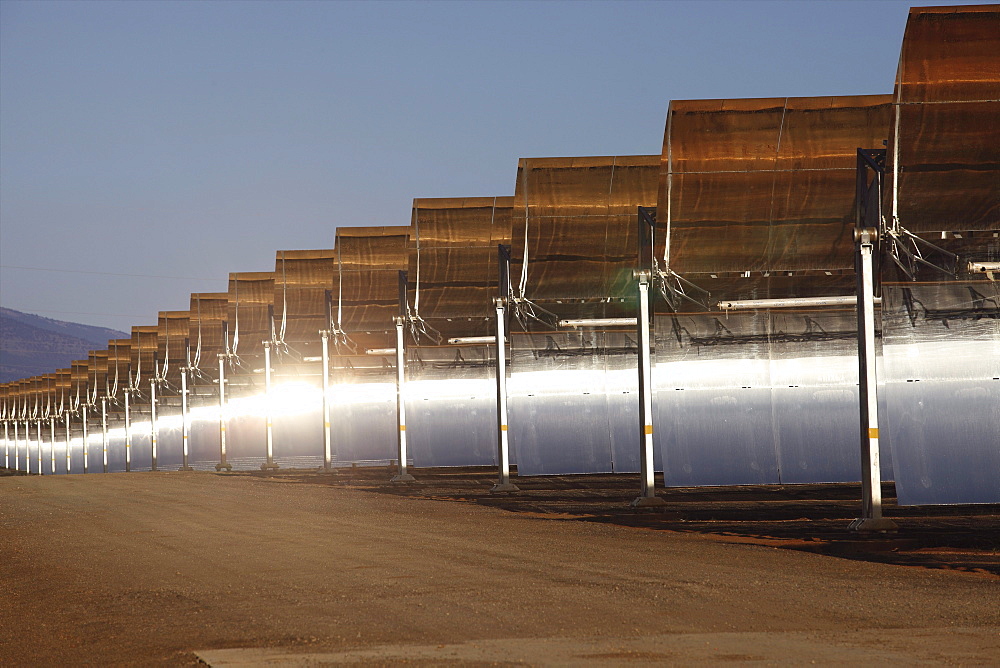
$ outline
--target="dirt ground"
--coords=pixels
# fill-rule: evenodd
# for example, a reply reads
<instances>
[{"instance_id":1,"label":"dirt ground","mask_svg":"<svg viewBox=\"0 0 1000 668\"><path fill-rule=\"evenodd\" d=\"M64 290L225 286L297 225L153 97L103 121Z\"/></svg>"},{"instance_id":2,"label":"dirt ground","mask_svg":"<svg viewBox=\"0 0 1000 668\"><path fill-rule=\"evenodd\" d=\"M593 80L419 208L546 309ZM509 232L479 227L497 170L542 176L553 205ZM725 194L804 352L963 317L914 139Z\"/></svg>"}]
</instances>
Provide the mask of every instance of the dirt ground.
<instances>
[{"instance_id":1,"label":"dirt ground","mask_svg":"<svg viewBox=\"0 0 1000 668\"><path fill-rule=\"evenodd\" d=\"M638 484L635 475L516 479L521 493L491 496L492 472L480 469L414 471L417 484L390 485L386 469L348 469L335 476L302 471L221 474L172 472L32 477L0 475L0 665L293 665L628 665L750 663L876 663L996 665L1000 656L1000 507L905 508L886 506L901 528L896 535L859 537L845 530L857 507L858 488L850 485L660 490L668 505L647 511L627 508Z\"/></svg>"}]
</instances>

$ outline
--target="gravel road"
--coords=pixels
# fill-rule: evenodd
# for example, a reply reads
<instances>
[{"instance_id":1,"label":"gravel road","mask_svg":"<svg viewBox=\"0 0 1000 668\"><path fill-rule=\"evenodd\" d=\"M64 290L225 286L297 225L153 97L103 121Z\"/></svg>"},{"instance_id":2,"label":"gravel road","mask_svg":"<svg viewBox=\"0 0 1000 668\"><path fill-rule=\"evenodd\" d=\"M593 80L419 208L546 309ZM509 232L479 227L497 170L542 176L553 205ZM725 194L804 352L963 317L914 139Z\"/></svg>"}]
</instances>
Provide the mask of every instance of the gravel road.
<instances>
[{"instance_id":1,"label":"gravel road","mask_svg":"<svg viewBox=\"0 0 1000 668\"><path fill-rule=\"evenodd\" d=\"M992 576L863 562L751 544L728 544L698 536L597 523L527 517L480 505L404 497L271 477L163 472L76 476L0 477L0 665L120 664L309 665L365 664L478 665L509 663L584 665L750 662L878 662L991 664L1000 656L1000 579Z\"/></svg>"}]
</instances>

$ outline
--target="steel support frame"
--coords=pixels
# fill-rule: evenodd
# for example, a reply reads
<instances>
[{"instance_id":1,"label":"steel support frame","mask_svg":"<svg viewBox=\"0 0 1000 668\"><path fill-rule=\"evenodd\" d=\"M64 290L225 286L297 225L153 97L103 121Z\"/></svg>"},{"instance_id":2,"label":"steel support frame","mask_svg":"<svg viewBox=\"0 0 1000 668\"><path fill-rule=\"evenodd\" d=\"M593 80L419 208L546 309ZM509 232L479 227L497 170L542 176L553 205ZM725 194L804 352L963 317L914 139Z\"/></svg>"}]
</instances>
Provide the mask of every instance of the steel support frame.
<instances>
[{"instance_id":1,"label":"steel support frame","mask_svg":"<svg viewBox=\"0 0 1000 668\"><path fill-rule=\"evenodd\" d=\"M881 198L886 152L880 149L858 149L854 239L856 247L855 260L857 287L860 455L862 490L861 516L848 525L850 530L862 532L879 532L896 531L897 525L882 515L877 378L876 330L874 309L877 290L882 230ZM869 199L869 169L874 173L875 198Z\"/></svg>"},{"instance_id":2,"label":"steel support frame","mask_svg":"<svg viewBox=\"0 0 1000 668\"><path fill-rule=\"evenodd\" d=\"M131 472L131 412L130 401L131 389L127 388L124 391L124 420L125 442L126 472Z\"/></svg>"},{"instance_id":3,"label":"steel support frame","mask_svg":"<svg viewBox=\"0 0 1000 668\"><path fill-rule=\"evenodd\" d=\"M189 465L190 431L189 396L188 380L190 372L190 366L185 366L180 369L181 391L182 444L182 464L178 471L191 471L195 470Z\"/></svg>"},{"instance_id":4,"label":"steel support frame","mask_svg":"<svg viewBox=\"0 0 1000 668\"><path fill-rule=\"evenodd\" d=\"M499 295L494 301L495 306L496 324L495 332L497 397L496 402L498 481L490 491L494 493L507 493L520 491L519 487L510 482L509 418L507 380L507 351L506 347L508 328L508 300L510 296L510 281L509 277L510 259L510 246L499 244L497 248L498 272L498 285Z\"/></svg>"},{"instance_id":5,"label":"steel support frame","mask_svg":"<svg viewBox=\"0 0 1000 668\"><path fill-rule=\"evenodd\" d=\"M655 229L655 212L646 207L639 207L637 214L637 252L638 268L634 275L636 280L637 310L636 327L638 346L637 371L638 375L640 438L640 494L630 503L635 508L660 506L665 504L664 500L656 496L655 483L654 429L652 403L652 354L650 285L652 281L653 234Z\"/></svg>"},{"instance_id":6,"label":"steel support frame","mask_svg":"<svg viewBox=\"0 0 1000 668\"><path fill-rule=\"evenodd\" d=\"M101 401L101 416L102 438L103 473L108 473L109 459L109 439L107 415L107 396L102 396Z\"/></svg>"},{"instance_id":7,"label":"steel support frame","mask_svg":"<svg viewBox=\"0 0 1000 668\"><path fill-rule=\"evenodd\" d=\"M225 366L229 356L223 352L218 355L219 375L218 381L219 399L219 423L220 445L220 462L215 466L216 472L225 469L232 472L232 466L227 460L226 425L228 418L228 410L225 386L227 381L226 380Z\"/></svg>"},{"instance_id":8,"label":"steel support frame","mask_svg":"<svg viewBox=\"0 0 1000 668\"><path fill-rule=\"evenodd\" d=\"M89 473L89 421L88 403L81 403L81 424L82 436L83 458L83 473Z\"/></svg>"},{"instance_id":9,"label":"steel support frame","mask_svg":"<svg viewBox=\"0 0 1000 668\"><path fill-rule=\"evenodd\" d=\"M56 430L56 415L51 413L48 417L49 423L49 434L50 456L50 474L56 474L56 456L55 452Z\"/></svg>"},{"instance_id":10,"label":"steel support frame","mask_svg":"<svg viewBox=\"0 0 1000 668\"><path fill-rule=\"evenodd\" d=\"M510 472L507 377L506 332L506 302L504 298L497 298L495 302L496 320L496 372L497 394L497 457L499 476L497 483L491 488L491 492L495 493L520 491L518 486L510 482Z\"/></svg>"},{"instance_id":11,"label":"steel support frame","mask_svg":"<svg viewBox=\"0 0 1000 668\"><path fill-rule=\"evenodd\" d=\"M860 450L862 493L861 516L852 522L848 528L855 531L892 531L898 527L895 523L883 517L882 512L876 356L875 338L874 293L875 284L873 256L878 230L865 228L857 233L858 291L858 339L860 430Z\"/></svg>"},{"instance_id":12,"label":"steel support frame","mask_svg":"<svg viewBox=\"0 0 1000 668\"><path fill-rule=\"evenodd\" d=\"M151 446L151 471L158 471L157 415L157 389L158 381L154 376L150 380L150 424Z\"/></svg>"},{"instance_id":13,"label":"steel support frame","mask_svg":"<svg viewBox=\"0 0 1000 668\"><path fill-rule=\"evenodd\" d=\"M262 471L279 469L279 466L274 462L273 453L273 422L272 399L271 384L272 386L271 367L271 341L263 341L264 353L264 394L265 416L265 433L266 455L265 462L259 466Z\"/></svg>"},{"instance_id":14,"label":"steel support frame","mask_svg":"<svg viewBox=\"0 0 1000 668\"><path fill-rule=\"evenodd\" d=\"M71 415L71 411L67 410L64 413L64 436L66 451L66 473L69 474L72 472L71 461L71 425L70 421Z\"/></svg>"},{"instance_id":15,"label":"steel support frame","mask_svg":"<svg viewBox=\"0 0 1000 668\"><path fill-rule=\"evenodd\" d=\"M43 453L42 442L43 438L42 434L43 426L43 419L39 418L36 420L37 440L37 459L38 469L37 471L38 475L43 475Z\"/></svg>"},{"instance_id":16,"label":"steel support frame","mask_svg":"<svg viewBox=\"0 0 1000 668\"><path fill-rule=\"evenodd\" d=\"M415 478L407 472L407 450L405 404L405 363L404 330L405 320L403 316L398 316L394 318L396 334L396 385L397 421L397 453L398 461L397 474L391 478L391 482L399 483L406 482L414 482Z\"/></svg>"},{"instance_id":17,"label":"steel support frame","mask_svg":"<svg viewBox=\"0 0 1000 668\"><path fill-rule=\"evenodd\" d=\"M330 473L335 472L332 466L332 441L330 411L330 367L329 348L330 330L319 330L321 341L321 358L322 369L321 373L322 385L322 407L324 454L323 471Z\"/></svg>"}]
</instances>

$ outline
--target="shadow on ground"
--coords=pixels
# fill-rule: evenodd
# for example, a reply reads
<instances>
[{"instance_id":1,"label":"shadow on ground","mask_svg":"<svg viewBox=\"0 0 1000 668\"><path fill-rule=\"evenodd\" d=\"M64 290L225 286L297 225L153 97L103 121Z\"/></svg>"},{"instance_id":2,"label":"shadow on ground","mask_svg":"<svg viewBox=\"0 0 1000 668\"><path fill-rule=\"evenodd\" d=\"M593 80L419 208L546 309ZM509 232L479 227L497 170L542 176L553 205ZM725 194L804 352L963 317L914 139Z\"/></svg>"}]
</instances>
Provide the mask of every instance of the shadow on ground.
<instances>
[{"instance_id":1,"label":"shadow on ground","mask_svg":"<svg viewBox=\"0 0 1000 668\"><path fill-rule=\"evenodd\" d=\"M712 539L807 551L850 559L919 567L947 569L1000 577L1000 505L897 506L893 484L883 484L884 513L900 526L896 533L867 535L848 531L848 525L858 514L861 495L860 484L771 485L664 489L658 475L658 496L666 502L662 507L636 509L629 506L640 488L637 474L512 477L521 491L508 494L490 494L496 478L495 468L442 468L410 469L417 482L402 484L388 482L395 471L384 467L339 468L336 474L291 469L274 472L236 472L219 475L246 475L273 481L330 485L398 496L478 504L545 520L601 522L644 529L704 535Z\"/></svg>"}]
</instances>

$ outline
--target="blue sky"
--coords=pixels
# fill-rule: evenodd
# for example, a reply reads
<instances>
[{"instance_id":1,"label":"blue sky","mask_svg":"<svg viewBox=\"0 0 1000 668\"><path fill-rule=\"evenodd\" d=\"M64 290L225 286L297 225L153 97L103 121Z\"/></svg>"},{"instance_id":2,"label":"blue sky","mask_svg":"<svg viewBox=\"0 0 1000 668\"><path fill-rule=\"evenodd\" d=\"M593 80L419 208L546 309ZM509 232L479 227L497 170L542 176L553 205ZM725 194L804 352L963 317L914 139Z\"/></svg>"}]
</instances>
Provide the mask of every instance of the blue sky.
<instances>
[{"instance_id":1,"label":"blue sky","mask_svg":"<svg viewBox=\"0 0 1000 668\"><path fill-rule=\"evenodd\" d=\"M891 93L908 2L400 2L59 2L2 0L0 13L0 305L46 316L118 328L154 323L157 310L186 309L191 291L225 291L227 272L273 270L276 249L332 248L336 226L407 224L413 197L511 195L518 157L659 153L668 101L676 99Z\"/></svg>"}]
</instances>

